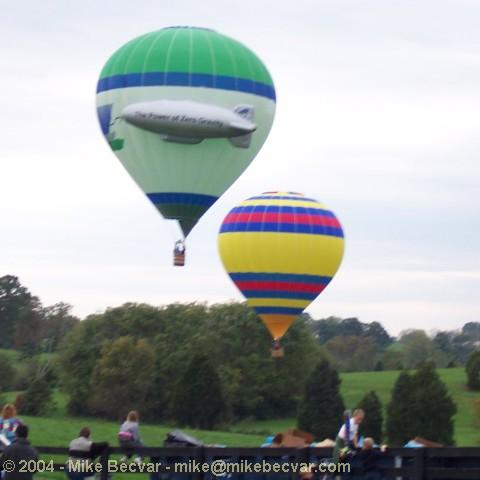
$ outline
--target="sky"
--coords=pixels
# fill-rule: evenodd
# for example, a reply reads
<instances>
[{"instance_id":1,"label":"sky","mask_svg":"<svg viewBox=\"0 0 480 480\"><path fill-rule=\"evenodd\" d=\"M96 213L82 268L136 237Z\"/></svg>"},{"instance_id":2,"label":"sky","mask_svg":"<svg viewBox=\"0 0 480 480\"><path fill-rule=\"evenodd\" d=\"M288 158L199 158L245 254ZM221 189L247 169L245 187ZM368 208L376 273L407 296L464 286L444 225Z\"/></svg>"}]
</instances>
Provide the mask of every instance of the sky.
<instances>
[{"instance_id":1,"label":"sky","mask_svg":"<svg viewBox=\"0 0 480 480\"><path fill-rule=\"evenodd\" d=\"M146 1L21 1L4 3L0 23L0 130L2 150L0 184L0 275L15 274L45 305L65 300L80 317L129 301L160 305L172 302L217 302L243 299L222 268L217 249L217 234L222 220L231 208L249 196L272 190L300 191L327 204L339 217L346 235L346 255L334 280L307 310L314 318L357 317L363 322L380 321L392 335L407 329L456 329L470 321L480 321L480 171L479 162L480 140L480 2L473 0L363 0L232 1L206 0ZM172 248L177 230L157 214L105 143L95 116L95 90L99 72L110 55L125 42L141 34L172 25L192 25L212 28L244 43L262 59L274 79L277 95L277 109L272 131L259 154L246 171L200 221L188 238L187 264L183 269L172 267Z\"/></svg>"}]
</instances>

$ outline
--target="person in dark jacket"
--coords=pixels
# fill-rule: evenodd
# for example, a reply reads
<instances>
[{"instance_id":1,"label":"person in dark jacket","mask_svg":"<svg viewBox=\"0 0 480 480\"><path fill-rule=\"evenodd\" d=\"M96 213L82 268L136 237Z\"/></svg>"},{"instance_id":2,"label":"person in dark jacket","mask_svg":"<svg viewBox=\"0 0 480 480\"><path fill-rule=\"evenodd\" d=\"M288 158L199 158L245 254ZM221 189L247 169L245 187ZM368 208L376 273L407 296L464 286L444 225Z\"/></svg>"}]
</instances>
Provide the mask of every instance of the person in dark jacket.
<instances>
[{"instance_id":1,"label":"person in dark jacket","mask_svg":"<svg viewBox=\"0 0 480 480\"><path fill-rule=\"evenodd\" d=\"M370 437L364 438L362 449L357 452L354 457L356 463L360 469L362 475L362 479L369 480L379 480L384 477L378 467L378 462L382 457L387 448L385 444L379 449L374 448L374 439Z\"/></svg>"},{"instance_id":2,"label":"person in dark jacket","mask_svg":"<svg viewBox=\"0 0 480 480\"><path fill-rule=\"evenodd\" d=\"M0 457L0 470L4 472L3 480L33 480L33 472L19 472L20 468L25 469L24 461L27 462L32 460L37 462L39 457L36 449L31 446L28 440L28 426L22 424L17 427L16 432L16 440L4 449Z\"/></svg>"}]
</instances>

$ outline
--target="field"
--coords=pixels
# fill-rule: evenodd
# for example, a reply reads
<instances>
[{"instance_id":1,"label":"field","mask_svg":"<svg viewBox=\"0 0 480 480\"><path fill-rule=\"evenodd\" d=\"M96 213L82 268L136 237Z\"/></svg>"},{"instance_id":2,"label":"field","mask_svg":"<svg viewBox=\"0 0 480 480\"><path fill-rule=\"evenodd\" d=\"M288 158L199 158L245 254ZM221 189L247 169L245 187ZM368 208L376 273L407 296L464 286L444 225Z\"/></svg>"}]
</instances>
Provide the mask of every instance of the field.
<instances>
[{"instance_id":1,"label":"field","mask_svg":"<svg viewBox=\"0 0 480 480\"><path fill-rule=\"evenodd\" d=\"M56 393L55 398L58 407L49 418L22 417L30 425L32 441L37 445L54 446L67 445L70 440L75 437L82 426L89 425L92 429L94 438L98 440L106 440L116 445L116 434L119 428L116 423L96 419L68 417L65 408L66 398L60 393ZM463 368L439 369L439 374L447 386L458 407L458 412L455 419L455 437L458 446L471 446L480 444L480 434L474 423L473 400L480 398L480 394L467 391L465 385L465 374ZM245 421L229 427L227 431L205 431L185 430L208 444L218 444L232 446L257 446L264 442L265 436L295 426L295 418L261 421ZM342 380L341 391L348 408L353 408L366 391L376 390L384 406L388 403L393 385L398 375L395 371L379 372L346 373L341 375ZM146 444L154 446L161 445L167 432L175 427L166 425L142 425L142 434ZM13 399L16 392L9 392L7 399Z\"/></svg>"},{"instance_id":2,"label":"field","mask_svg":"<svg viewBox=\"0 0 480 480\"><path fill-rule=\"evenodd\" d=\"M474 393L467 390L465 385L466 381L465 373L463 368L454 368L450 369L439 369L438 372L441 378L446 384L450 393L459 408L455 418L455 437L458 446L472 446L480 444L480 433L475 424L473 405L473 399L480 399L480 393ZM365 393L370 390L375 390L385 408L390 399L390 394L399 372L394 371L378 372L342 373L341 393L348 408L353 408ZM247 422L243 422L231 428L236 431L248 433L264 433L281 431L295 424L295 419L287 419Z\"/></svg>"}]
</instances>

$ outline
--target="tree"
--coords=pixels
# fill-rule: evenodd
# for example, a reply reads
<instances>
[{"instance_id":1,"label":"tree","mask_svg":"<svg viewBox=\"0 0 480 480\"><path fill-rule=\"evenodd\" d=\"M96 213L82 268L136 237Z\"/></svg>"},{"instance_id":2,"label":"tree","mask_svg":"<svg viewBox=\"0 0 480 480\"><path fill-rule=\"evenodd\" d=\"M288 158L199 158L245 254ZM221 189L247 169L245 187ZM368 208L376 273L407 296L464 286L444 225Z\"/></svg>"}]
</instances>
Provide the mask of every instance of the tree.
<instances>
[{"instance_id":1,"label":"tree","mask_svg":"<svg viewBox=\"0 0 480 480\"><path fill-rule=\"evenodd\" d=\"M393 339L383 327L379 322L374 321L370 323L364 324L364 336L373 338L378 348L384 349L393 343Z\"/></svg>"},{"instance_id":2,"label":"tree","mask_svg":"<svg viewBox=\"0 0 480 480\"><path fill-rule=\"evenodd\" d=\"M206 355L196 354L192 359L188 367L176 386L172 410L174 419L182 426L211 430L221 421L226 408L220 379L217 372Z\"/></svg>"},{"instance_id":3,"label":"tree","mask_svg":"<svg viewBox=\"0 0 480 480\"><path fill-rule=\"evenodd\" d=\"M71 314L72 306L66 303L60 302L42 309L43 318L41 336L42 350L46 352L51 352L56 350L65 336L78 324L79 319Z\"/></svg>"},{"instance_id":4,"label":"tree","mask_svg":"<svg viewBox=\"0 0 480 480\"><path fill-rule=\"evenodd\" d=\"M15 388L17 390L27 390L31 382L40 377L45 379L46 381L52 388L56 386L57 382L57 378L51 360L45 360L41 361L37 358L29 358L21 362L18 369L16 377Z\"/></svg>"},{"instance_id":5,"label":"tree","mask_svg":"<svg viewBox=\"0 0 480 480\"><path fill-rule=\"evenodd\" d=\"M225 303L208 306L200 304L172 304L161 307L129 303L88 317L77 324L61 343L58 362L62 388L69 397L68 406L70 413L80 415L94 414L89 398L92 374L98 359L105 344L122 336L130 336L137 340L147 338L155 353L155 366L151 372L152 382L146 401L150 407L141 417L153 421L169 421L171 417L176 382L183 375L193 356L199 352L207 352L221 379L228 411L226 417L235 420L251 417L260 419L295 415L299 399L303 392L306 380L316 362L322 355L321 349L306 323L308 319L301 317L293 324L285 336L283 343L286 354L283 359L272 359L270 355L271 339L266 329L252 310L244 303Z\"/></svg>"},{"instance_id":6,"label":"tree","mask_svg":"<svg viewBox=\"0 0 480 480\"><path fill-rule=\"evenodd\" d=\"M370 391L363 397L357 406L357 408L363 409L365 413L365 418L361 424L359 430L361 435L365 437L373 437L376 442L381 442L383 437L382 431L383 425L383 420L382 405L375 391Z\"/></svg>"},{"instance_id":7,"label":"tree","mask_svg":"<svg viewBox=\"0 0 480 480\"><path fill-rule=\"evenodd\" d=\"M380 360L376 362L374 367L374 371L384 371L384 365L382 361Z\"/></svg>"},{"instance_id":8,"label":"tree","mask_svg":"<svg viewBox=\"0 0 480 480\"><path fill-rule=\"evenodd\" d=\"M96 364L92 374L90 385L90 405L93 412L109 418L120 420L129 410L146 410L148 393L152 385L152 374L155 364L155 352L149 343L143 339L137 341L129 335L107 343L102 350L101 356Z\"/></svg>"},{"instance_id":9,"label":"tree","mask_svg":"<svg viewBox=\"0 0 480 480\"><path fill-rule=\"evenodd\" d=\"M16 371L10 356L0 351L0 391L8 391L14 386L16 377Z\"/></svg>"},{"instance_id":10,"label":"tree","mask_svg":"<svg viewBox=\"0 0 480 480\"><path fill-rule=\"evenodd\" d=\"M456 406L449 394L445 385L440 379L432 363L423 363L413 376L403 372L399 376L393 390L392 398L387 410L386 432L391 443L395 445L402 445L407 441L417 436L448 445L452 445L454 441L453 434L454 430L453 417L457 411Z\"/></svg>"},{"instance_id":11,"label":"tree","mask_svg":"<svg viewBox=\"0 0 480 480\"><path fill-rule=\"evenodd\" d=\"M363 323L356 318L349 318L343 319L336 317L328 317L330 318L319 320L313 320L309 318L306 319L308 325L319 342L322 345L335 337L340 336L370 337L374 340L376 347L382 350L391 344L393 340L379 322Z\"/></svg>"},{"instance_id":12,"label":"tree","mask_svg":"<svg viewBox=\"0 0 480 480\"><path fill-rule=\"evenodd\" d=\"M466 367L467 381L467 385L470 390L476 391L480 390L480 350L471 354L467 362Z\"/></svg>"},{"instance_id":13,"label":"tree","mask_svg":"<svg viewBox=\"0 0 480 480\"><path fill-rule=\"evenodd\" d=\"M439 377L432 362L428 362L421 365L413 377L414 382L415 400L415 415L417 422L417 435L443 444L448 446L454 444L454 423L453 418L457 410L456 405L449 394L446 386Z\"/></svg>"},{"instance_id":14,"label":"tree","mask_svg":"<svg viewBox=\"0 0 480 480\"><path fill-rule=\"evenodd\" d=\"M480 340L480 322L467 322L462 328L462 333L465 335L469 336L474 340Z\"/></svg>"},{"instance_id":15,"label":"tree","mask_svg":"<svg viewBox=\"0 0 480 480\"><path fill-rule=\"evenodd\" d=\"M10 348L31 350L36 348L38 341L38 337L41 320L41 304L37 297L33 296L26 287L22 286L18 278L11 275L0 277L0 330L2 333L0 336L0 348Z\"/></svg>"},{"instance_id":16,"label":"tree","mask_svg":"<svg viewBox=\"0 0 480 480\"><path fill-rule=\"evenodd\" d=\"M58 361L60 373L61 388L66 393L69 398L67 405L68 412L73 415L86 415L90 413L88 404L90 379L97 359L101 352L102 340L97 338L95 334L99 331L103 333L98 324L87 318L83 321L67 335L62 344L60 349ZM103 338L110 338L111 340L112 336L107 336Z\"/></svg>"},{"instance_id":17,"label":"tree","mask_svg":"<svg viewBox=\"0 0 480 480\"><path fill-rule=\"evenodd\" d=\"M431 340L423 330L408 330L410 331L403 332L400 338L399 342L403 349L405 360L405 366L408 368L415 368L423 362L431 360L433 353L433 345Z\"/></svg>"},{"instance_id":18,"label":"tree","mask_svg":"<svg viewBox=\"0 0 480 480\"><path fill-rule=\"evenodd\" d=\"M417 435L417 430L415 414L415 403L416 401L414 388L415 383L411 375L403 370L399 375L393 388L391 399L387 407L386 434L390 443L395 446L402 446L409 440L413 438Z\"/></svg>"},{"instance_id":19,"label":"tree","mask_svg":"<svg viewBox=\"0 0 480 480\"><path fill-rule=\"evenodd\" d=\"M376 352L376 348L374 340L370 337L348 336L336 336L325 343L324 347L326 351L330 356L335 367L340 371L361 371L372 370L375 364Z\"/></svg>"},{"instance_id":20,"label":"tree","mask_svg":"<svg viewBox=\"0 0 480 480\"><path fill-rule=\"evenodd\" d=\"M452 332L442 331L438 331L435 335L432 340L432 344L434 349L433 355L433 359L438 367L441 368L447 367L455 362L455 354L454 349L452 343Z\"/></svg>"},{"instance_id":21,"label":"tree","mask_svg":"<svg viewBox=\"0 0 480 480\"><path fill-rule=\"evenodd\" d=\"M52 397L52 389L45 377L40 375L32 380L29 385L23 396L21 408L21 413L25 415L38 416L47 414L53 409L54 405Z\"/></svg>"},{"instance_id":22,"label":"tree","mask_svg":"<svg viewBox=\"0 0 480 480\"><path fill-rule=\"evenodd\" d=\"M342 423L342 418L345 406L339 389L341 381L336 370L333 369L327 360L322 360L312 372L307 381L303 399L300 404L298 418L298 424L299 428L313 433L317 439L331 438L335 438Z\"/></svg>"},{"instance_id":23,"label":"tree","mask_svg":"<svg viewBox=\"0 0 480 480\"><path fill-rule=\"evenodd\" d=\"M400 350L398 344L395 343L385 350L383 354L382 359L384 370L401 370L404 368L405 358L404 352Z\"/></svg>"}]
</instances>

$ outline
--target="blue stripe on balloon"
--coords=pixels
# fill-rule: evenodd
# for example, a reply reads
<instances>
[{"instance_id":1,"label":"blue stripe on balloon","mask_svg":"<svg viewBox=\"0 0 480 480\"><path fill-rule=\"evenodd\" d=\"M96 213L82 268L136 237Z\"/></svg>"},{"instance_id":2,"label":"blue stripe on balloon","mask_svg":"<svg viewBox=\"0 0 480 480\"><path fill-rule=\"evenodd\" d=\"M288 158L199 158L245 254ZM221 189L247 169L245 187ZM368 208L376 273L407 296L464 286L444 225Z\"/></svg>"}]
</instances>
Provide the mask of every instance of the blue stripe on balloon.
<instances>
[{"instance_id":1,"label":"blue stripe on balloon","mask_svg":"<svg viewBox=\"0 0 480 480\"><path fill-rule=\"evenodd\" d=\"M270 213L301 214L320 215L328 217L335 218L334 214L331 211L318 208L295 206L269 205L262 205L250 205L235 207L232 209L230 213L246 213L261 212Z\"/></svg>"},{"instance_id":2,"label":"blue stripe on balloon","mask_svg":"<svg viewBox=\"0 0 480 480\"><path fill-rule=\"evenodd\" d=\"M209 207L214 204L218 197L208 195L188 193L178 192L161 192L159 193L148 193L146 194L150 201L156 205L167 204L199 205Z\"/></svg>"},{"instance_id":3,"label":"blue stripe on balloon","mask_svg":"<svg viewBox=\"0 0 480 480\"><path fill-rule=\"evenodd\" d=\"M250 298L264 298L287 299L310 300L314 300L318 295L318 293L302 292L292 292L276 290L268 291L270 290L241 290L245 297Z\"/></svg>"},{"instance_id":4,"label":"blue stripe on balloon","mask_svg":"<svg viewBox=\"0 0 480 480\"><path fill-rule=\"evenodd\" d=\"M254 307L255 311L259 314L268 314L291 315L298 315L302 313L304 309L302 308L280 307Z\"/></svg>"},{"instance_id":5,"label":"blue stripe on balloon","mask_svg":"<svg viewBox=\"0 0 480 480\"><path fill-rule=\"evenodd\" d=\"M318 225L289 223L251 222L238 222L236 223L225 223L221 225L220 233L243 232L264 232L287 233L310 234L314 234L339 237L343 239L343 233L342 229L328 226Z\"/></svg>"},{"instance_id":6,"label":"blue stripe on balloon","mask_svg":"<svg viewBox=\"0 0 480 480\"><path fill-rule=\"evenodd\" d=\"M98 106L97 109L97 114L100 124L102 132L105 136L109 134L109 133L111 118L112 105L111 104L107 104L107 105Z\"/></svg>"},{"instance_id":7,"label":"blue stripe on balloon","mask_svg":"<svg viewBox=\"0 0 480 480\"><path fill-rule=\"evenodd\" d=\"M273 86L243 78L219 75L215 75L199 73L171 72L148 72L144 73L131 73L111 76L99 79L97 86L97 93L122 88L150 86L174 86L197 87L216 88L224 90L238 91L252 94L268 98L274 101L276 100L276 94Z\"/></svg>"},{"instance_id":8,"label":"blue stripe on balloon","mask_svg":"<svg viewBox=\"0 0 480 480\"><path fill-rule=\"evenodd\" d=\"M285 282L302 283L326 285L331 281L332 277L315 275L301 274L270 273L269 273L259 272L234 272L229 274L229 275L233 281L272 281Z\"/></svg>"}]
</instances>

